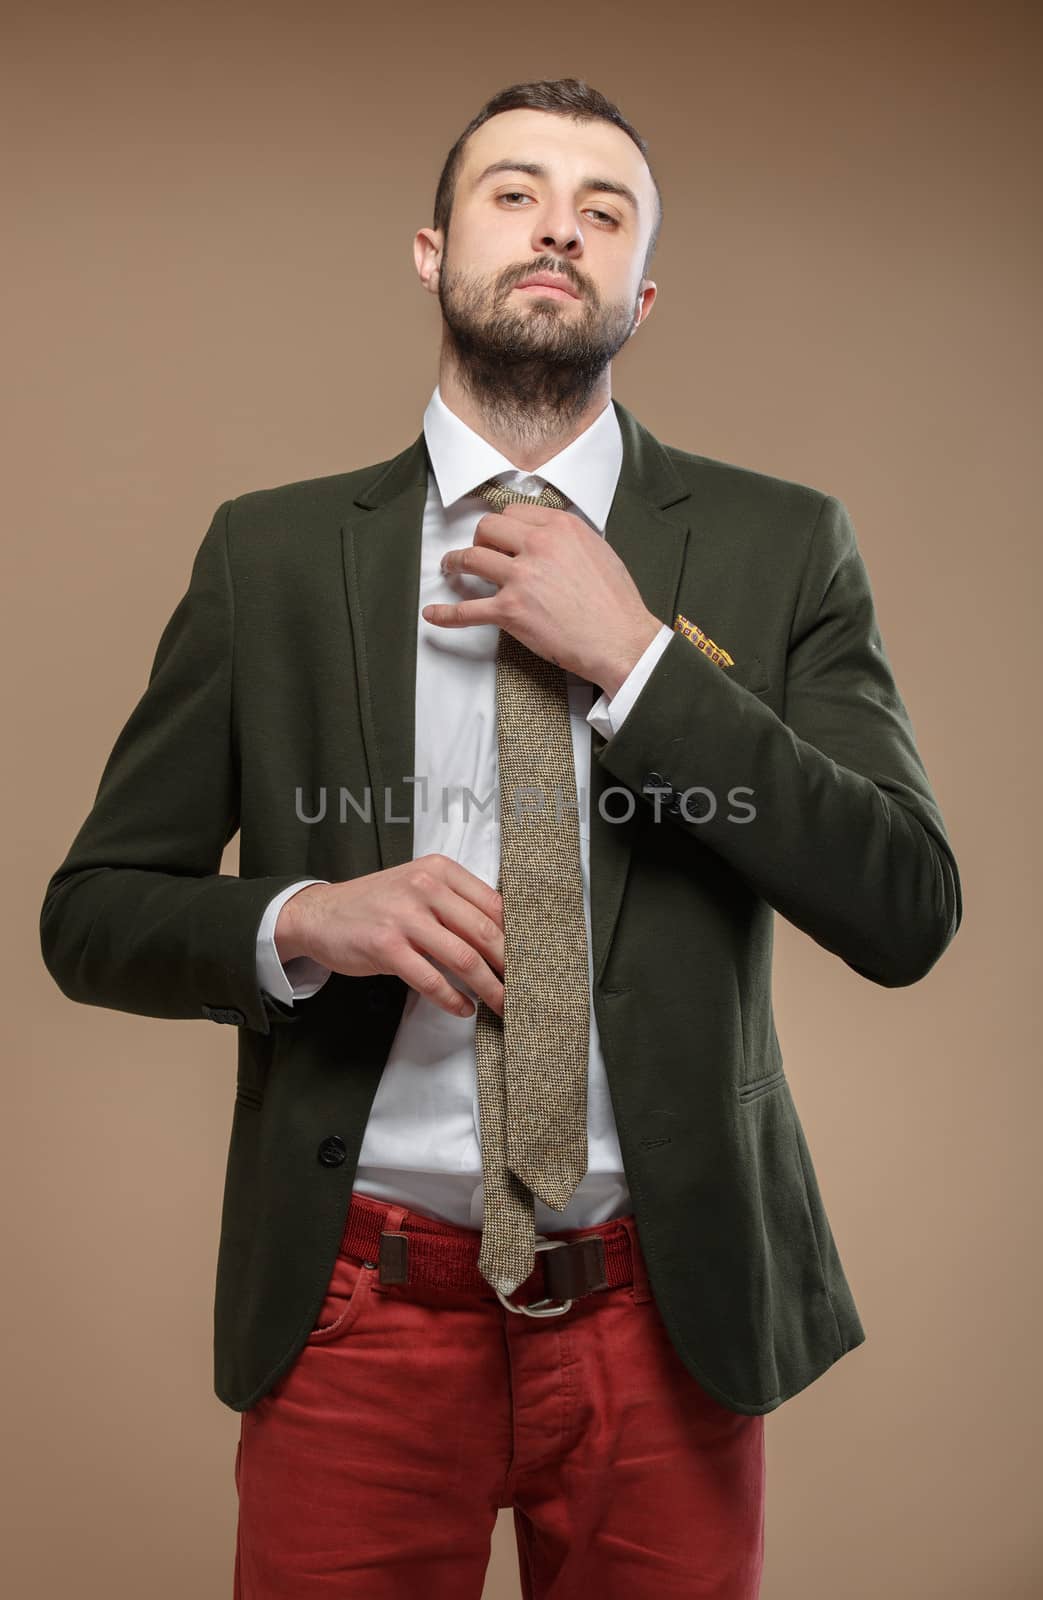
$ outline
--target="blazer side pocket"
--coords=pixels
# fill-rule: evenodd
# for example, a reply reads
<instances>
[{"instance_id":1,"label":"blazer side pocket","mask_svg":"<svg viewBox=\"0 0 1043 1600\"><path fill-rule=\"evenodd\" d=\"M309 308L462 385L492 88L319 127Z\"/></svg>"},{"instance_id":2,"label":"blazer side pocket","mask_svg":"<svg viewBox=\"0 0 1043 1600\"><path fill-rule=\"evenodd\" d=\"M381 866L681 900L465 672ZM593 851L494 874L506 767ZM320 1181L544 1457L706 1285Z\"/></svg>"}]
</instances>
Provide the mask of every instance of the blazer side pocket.
<instances>
[{"instance_id":1,"label":"blazer side pocket","mask_svg":"<svg viewBox=\"0 0 1043 1600\"><path fill-rule=\"evenodd\" d=\"M782 1084L786 1079L785 1068L779 1068L760 1078L749 1081L736 1087L736 1095L740 1102L744 1103L768 1093Z\"/></svg>"}]
</instances>

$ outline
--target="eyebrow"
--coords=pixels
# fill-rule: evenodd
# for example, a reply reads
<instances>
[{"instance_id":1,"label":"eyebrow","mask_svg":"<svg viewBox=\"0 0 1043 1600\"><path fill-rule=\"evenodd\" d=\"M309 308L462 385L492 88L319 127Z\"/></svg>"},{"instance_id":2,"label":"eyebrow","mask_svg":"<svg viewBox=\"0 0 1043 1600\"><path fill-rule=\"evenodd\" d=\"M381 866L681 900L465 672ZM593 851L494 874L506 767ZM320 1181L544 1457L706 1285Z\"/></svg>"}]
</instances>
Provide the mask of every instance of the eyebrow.
<instances>
[{"instance_id":1,"label":"eyebrow","mask_svg":"<svg viewBox=\"0 0 1043 1600\"><path fill-rule=\"evenodd\" d=\"M544 165L505 158L491 164L484 169L474 181L472 186L475 190L490 176L503 172L522 172L537 178L548 177L548 170ZM629 203L636 213L640 213L639 203L633 191L626 185L616 180L605 178L589 177L581 180L580 188L615 195Z\"/></svg>"}]
</instances>

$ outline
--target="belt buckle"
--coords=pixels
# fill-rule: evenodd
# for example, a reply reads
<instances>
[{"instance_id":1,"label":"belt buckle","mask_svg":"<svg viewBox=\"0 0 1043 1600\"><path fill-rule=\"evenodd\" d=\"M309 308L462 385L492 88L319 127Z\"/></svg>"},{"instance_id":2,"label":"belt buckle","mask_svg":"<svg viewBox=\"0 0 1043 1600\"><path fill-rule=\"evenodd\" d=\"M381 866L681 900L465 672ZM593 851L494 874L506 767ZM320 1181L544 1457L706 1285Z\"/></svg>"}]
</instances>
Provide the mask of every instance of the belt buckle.
<instances>
[{"instance_id":1,"label":"belt buckle","mask_svg":"<svg viewBox=\"0 0 1043 1600\"><path fill-rule=\"evenodd\" d=\"M570 1298L556 1303L549 1298L524 1305L514 1305L498 1288L494 1290L502 1304L510 1311L537 1317L543 1317L559 1315L567 1311L574 1302ZM545 1250L567 1246L569 1240L551 1240L542 1235L536 1234L535 1251Z\"/></svg>"}]
</instances>

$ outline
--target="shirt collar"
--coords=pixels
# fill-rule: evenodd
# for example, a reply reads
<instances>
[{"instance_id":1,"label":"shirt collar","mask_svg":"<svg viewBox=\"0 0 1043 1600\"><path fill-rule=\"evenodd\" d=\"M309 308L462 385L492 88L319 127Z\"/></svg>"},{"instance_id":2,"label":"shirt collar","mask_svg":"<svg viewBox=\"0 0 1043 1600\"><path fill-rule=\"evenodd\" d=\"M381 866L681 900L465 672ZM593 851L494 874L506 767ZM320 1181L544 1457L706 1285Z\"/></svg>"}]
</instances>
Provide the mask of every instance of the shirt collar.
<instances>
[{"instance_id":1,"label":"shirt collar","mask_svg":"<svg viewBox=\"0 0 1043 1600\"><path fill-rule=\"evenodd\" d=\"M622 464L623 444L618 420L612 401L576 439L532 473L526 473L467 425L444 403L437 384L424 414L423 429L430 463L445 510L485 479L509 472L551 482L602 534L615 493Z\"/></svg>"}]
</instances>

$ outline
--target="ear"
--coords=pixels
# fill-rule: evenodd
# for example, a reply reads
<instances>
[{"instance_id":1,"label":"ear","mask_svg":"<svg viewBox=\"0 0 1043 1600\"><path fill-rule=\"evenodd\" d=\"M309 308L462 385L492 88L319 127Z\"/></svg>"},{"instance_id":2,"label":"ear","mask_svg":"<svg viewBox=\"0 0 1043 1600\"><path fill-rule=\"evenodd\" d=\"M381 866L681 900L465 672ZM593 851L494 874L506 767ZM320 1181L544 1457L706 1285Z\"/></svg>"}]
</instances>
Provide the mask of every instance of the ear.
<instances>
[{"instance_id":1,"label":"ear","mask_svg":"<svg viewBox=\"0 0 1043 1600\"><path fill-rule=\"evenodd\" d=\"M637 331L637 329L650 313L657 294L657 287L653 280L643 278L635 310L635 315L630 336Z\"/></svg>"},{"instance_id":2,"label":"ear","mask_svg":"<svg viewBox=\"0 0 1043 1600\"><path fill-rule=\"evenodd\" d=\"M440 268L444 245L444 237L442 229L421 228L414 237L414 258L417 272L424 288L436 294L438 288Z\"/></svg>"}]
</instances>

